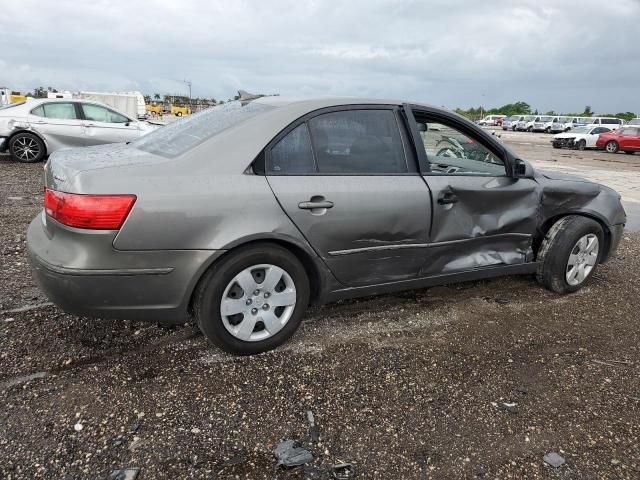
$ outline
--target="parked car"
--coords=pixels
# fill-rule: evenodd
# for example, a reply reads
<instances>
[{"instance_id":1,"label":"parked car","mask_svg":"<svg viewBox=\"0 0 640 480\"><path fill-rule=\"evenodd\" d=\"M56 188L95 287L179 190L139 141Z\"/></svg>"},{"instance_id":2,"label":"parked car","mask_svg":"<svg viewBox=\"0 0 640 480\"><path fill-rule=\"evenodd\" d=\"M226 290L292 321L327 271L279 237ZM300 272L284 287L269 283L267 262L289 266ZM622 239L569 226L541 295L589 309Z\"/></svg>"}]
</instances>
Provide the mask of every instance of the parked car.
<instances>
[{"instance_id":1,"label":"parked car","mask_svg":"<svg viewBox=\"0 0 640 480\"><path fill-rule=\"evenodd\" d=\"M50 154L64 148L96 145L131 141L157 128L157 126L131 118L101 103L81 100L55 99L31 99L24 102L8 106L0 109L0 152L8 151L16 161L29 163L41 161Z\"/></svg>"},{"instance_id":2,"label":"parked car","mask_svg":"<svg viewBox=\"0 0 640 480\"><path fill-rule=\"evenodd\" d=\"M510 130L515 131L518 122L524 120L524 115L514 115L508 117L504 119L502 125L501 125L503 130Z\"/></svg>"},{"instance_id":3,"label":"parked car","mask_svg":"<svg viewBox=\"0 0 640 480\"><path fill-rule=\"evenodd\" d=\"M552 116L538 116L534 120L531 125L531 131L536 132L543 132L548 133L550 132L554 117Z\"/></svg>"},{"instance_id":4,"label":"parked car","mask_svg":"<svg viewBox=\"0 0 640 480\"><path fill-rule=\"evenodd\" d=\"M640 126L626 126L600 135L596 143L596 148L603 149L610 153L617 153L618 151L622 151L628 154L632 154L637 151L640 151Z\"/></svg>"},{"instance_id":5,"label":"parked car","mask_svg":"<svg viewBox=\"0 0 640 480\"><path fill-rule=\"evenodd\" d=\"M577 127L584 126L588 125L592 123L594 119L591 117L570 117L570 118L566 125L565 126L566 130Z\"/></svg>"},{"instance_id":6,"label":"parked car","mask_svg":"<svg viewBox=\"0 0 640 480\"><path fill-rule=\"evenodd\" d=\"M549 133L556 133L568 131L570 127L565 126L570 120L570 118L565 116L554 116L549 127Z\"/></svg>"},{"instance_id":7,"label":"parked car","mask_svg":"<svg viewBox=\"0 0 640 480\"><path fill-rule=\"evenodd\" d=\"M283 343L296 331L309 304L321 304L341 299L503 275L534 274L545 287L562 294L580 289L618 246L626 219L619 195L609 188L562 174L538 171L477 125L452 112L421 104L370 99L288 99L284 97L264 97L249 101L230 102L181 119L130 143L54 152L44 168L44 211L33 220L28 230L28 254L38 283L53 302L68 311L86 315L180 323L193 317L210 342L238 355L262 352Z\"/></svg>"},{"instance_id":8,"label":"parked car","mask_svg":"<svg viewBox=\"0 0 640 480\"><path fill-rule=\"evenodd\" d=\"M487 126L495 126L501 124L504 118L506 118L506 115L487 115L487 116L477 122L478 125Z\"/></svg>"},{"instance_id":9,"label":"parked car","mask_svg":"<svg viewBox=\"0 0 640 480\"><path fill-rule=\"evenodd\" d=\"M600 134L612 131L608 128L603 126L592 126L578 127L572 129L568 132L558 134L553 137L552 144L553 148L574 148L580 150L584 150L588 148L596 148L596 143Z\"/></svg>"},{"instance_id":10,"label":"parked car","mask_svg":"<svg viewBox=\"0 0 640 480\"><path fill-rule=\"evenodd\" d=\"M534 120L538 117L535 115L525 115L522 119L518 121L516 125L515 130L520 131L529 131L533 128L533 124Z\"/></svg>"}]
</instances>

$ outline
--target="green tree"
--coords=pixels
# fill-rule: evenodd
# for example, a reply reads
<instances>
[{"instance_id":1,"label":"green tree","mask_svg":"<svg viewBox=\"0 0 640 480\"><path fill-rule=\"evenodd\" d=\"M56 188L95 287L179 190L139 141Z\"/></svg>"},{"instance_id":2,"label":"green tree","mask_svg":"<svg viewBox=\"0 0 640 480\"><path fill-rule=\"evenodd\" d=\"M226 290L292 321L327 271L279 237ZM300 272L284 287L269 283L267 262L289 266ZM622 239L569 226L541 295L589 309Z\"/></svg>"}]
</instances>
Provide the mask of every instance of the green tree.
<instances>
[{"instance_id":1,"label":"green tree","mask_svg":"<svg viewBox=\"0 0 640 480\"><path fill-rule=\"evenodd\" d=\"M587 105L588 106L585 106L583 113L584 116L592 116L593 113L592 110L591 106Z\"/></svg>"},{"instance_id":2,"label":"green tree","mask_svg":"<svg viewBox=\"0 0 640 480\"><path fill-rule=\"evenodd\" d=\"M159 100L161 99L161 95L158 93L154 93L153 97L155 100Z\"/></svg>"},{"instance_id":3,"label":"green tree","mask_svg":"<svg viewBox=\"0 0 640 480\"><path fill-rule=\"evenodd\" d=\"M31 96L35 98L46 98L47 96L47 91L44 87L40 86L40 87L35 88L32 93Z\"/></svg>"}]
</instances>

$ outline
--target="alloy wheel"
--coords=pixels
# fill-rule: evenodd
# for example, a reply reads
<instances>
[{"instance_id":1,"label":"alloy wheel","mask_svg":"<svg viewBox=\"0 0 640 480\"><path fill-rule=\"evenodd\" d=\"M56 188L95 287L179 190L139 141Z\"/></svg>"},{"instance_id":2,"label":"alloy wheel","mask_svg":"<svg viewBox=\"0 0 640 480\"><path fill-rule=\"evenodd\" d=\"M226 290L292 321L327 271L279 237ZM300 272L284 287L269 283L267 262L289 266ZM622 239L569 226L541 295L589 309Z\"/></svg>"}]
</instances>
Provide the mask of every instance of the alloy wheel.
<instances>
[{"instance_id":1,"label":"alloy wheel","mask_svg":"<svg viewBox=\"0 0 640 480\"><path fill-rule=\"evenodd\" d=\"M25 161L30 162L36 159L40 155L41 149L38 143L35 139L28 137L24 136L16 139L13 149L13 154L18 158Z\"/></svg>"},{"instance_id":2,"label":"alloy wheel","mask_svg":"<svg viewBox=\"0 0 640 480\"><path fill-rule=\"evenodd\" d=\"M246 268L236 275L229 283L223 293L220 304L220 312L223 323L228 332L235 337L243 341L254 342L264 340L276 334L287 324L295 309L297 297L295 285L292 278L283 268L269 264L261 264Z\"/></svg>"},{"instance_id":3,"label":"alloy wheel","mask_svg":"<svg viewBox=\"0 0 640 480\"><path fill-rule=\"evenodd\" d=\"M607 143L605 147L606 151L610 153L617 153L618 149L618 146L616 142L612 141L611 141Z\"/></svg>"},{"instance_id":4,"label":"alloy wheel","mask_svg":"<svg viewBox=\"0 0 640 480\"><path fill-rule=\"evenodd\" d=\"M566 272L566 280L569 285L574 286L581 284L589 275L595 266L598 258L599 248L599 242L598 237L594 234L587 234L580 238L572 249L567 263Z\"/></svg>"}]
</instances>

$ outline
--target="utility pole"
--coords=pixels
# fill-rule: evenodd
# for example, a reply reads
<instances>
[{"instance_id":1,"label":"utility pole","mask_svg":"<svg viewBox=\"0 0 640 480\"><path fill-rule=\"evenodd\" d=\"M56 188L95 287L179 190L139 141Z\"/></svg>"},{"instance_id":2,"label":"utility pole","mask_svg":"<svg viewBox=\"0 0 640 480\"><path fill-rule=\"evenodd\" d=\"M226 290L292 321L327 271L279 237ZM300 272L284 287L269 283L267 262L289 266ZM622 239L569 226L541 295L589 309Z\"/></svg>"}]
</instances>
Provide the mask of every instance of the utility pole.
<instances>
[{"instance_id":1,"label":"utility pole","mask_svg":"<svg viewBox=\"0 0 640 480\"><path fill-rule=\"evenodd\" d=\"M188 86L189 92L189 105L191 105L192 93L192 84L191 80L183 80L183 84L184 83Z\"/></svg>"}]
</instances>

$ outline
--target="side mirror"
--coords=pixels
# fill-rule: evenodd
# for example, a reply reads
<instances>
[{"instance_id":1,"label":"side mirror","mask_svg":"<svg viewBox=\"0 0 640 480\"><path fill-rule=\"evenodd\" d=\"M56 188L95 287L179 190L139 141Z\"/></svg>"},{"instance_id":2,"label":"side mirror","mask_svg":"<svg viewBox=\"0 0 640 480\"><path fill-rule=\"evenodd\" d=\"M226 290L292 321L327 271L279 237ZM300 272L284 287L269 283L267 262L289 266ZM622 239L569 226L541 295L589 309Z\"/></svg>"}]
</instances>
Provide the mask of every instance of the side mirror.
<instances>
[{"instance_id":1,"label":"side mirror","mask_svg":"<svg viewBox=\"0 0 640 480\"><path fill-rule=\"evenodd\" d=\"M532 167L528 165L529 164L522 159L516 158L513 163L513 178L533 178L533 171Z\"/></svg>"}]
</instances>

